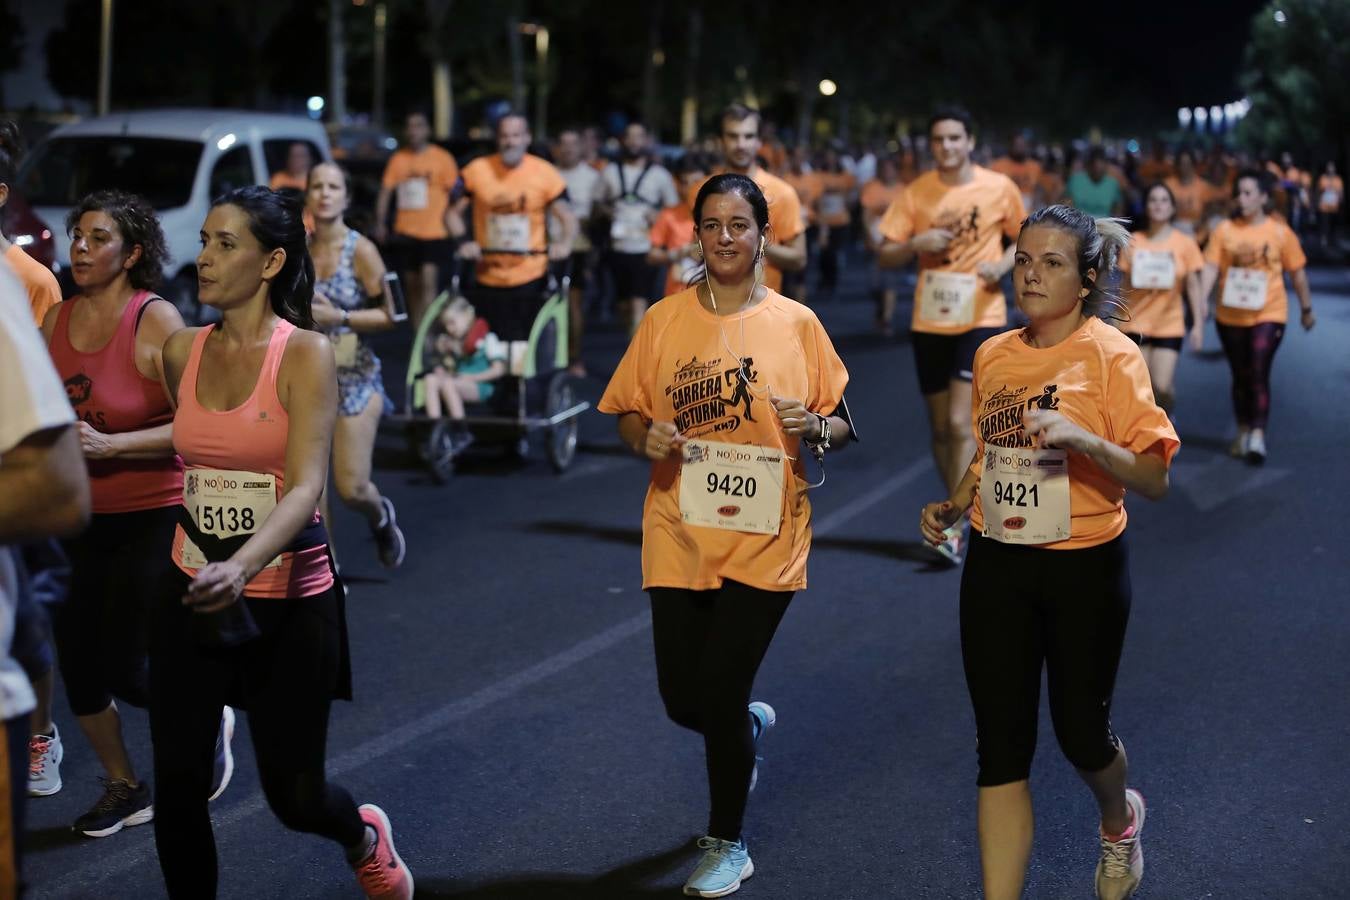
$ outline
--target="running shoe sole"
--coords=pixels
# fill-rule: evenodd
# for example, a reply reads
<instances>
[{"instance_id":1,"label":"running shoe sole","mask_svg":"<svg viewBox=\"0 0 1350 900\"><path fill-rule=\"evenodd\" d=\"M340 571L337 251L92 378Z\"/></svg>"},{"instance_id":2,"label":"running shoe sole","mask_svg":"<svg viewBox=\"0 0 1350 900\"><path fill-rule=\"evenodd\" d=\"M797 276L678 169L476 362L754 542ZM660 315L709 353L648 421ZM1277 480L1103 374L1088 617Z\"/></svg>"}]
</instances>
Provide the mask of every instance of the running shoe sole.
<instances>
[{"instance_id":1,"label":"running shoe sole","mask_svg":"<svg viewBox=\"0 0 1350 900\"><path fill-rule=\"evenodd\" d=\"M384 527L392 530L396 550L395 559L391 562L386 562L381 553L381 564L386 568L392 569L401 566L406 553L406 542L403 534L396 524L396 515L394 504L386 497L382 497L382 504L387 520Z\"/></svg>"},{"instance_id":2,"label":"running shoe sole","mask_svg":"<svg viewBox=\"0 0 1350 900\"><path fill-rule=\"evenodd\" d=\"M716 898L729 895L739 890L743 882L751 877L755 872L752 860L748 858L746 864L736 881L727 887L718 891L702 891L686 886L684 890L685 895L707 898Z\"/></svg>"},{"instance_id":3,"label":"running shoe sole","mask_svg":"<svg viewBox=\"0 0 1350 900\"><path fill-rule=\"evenodd\" d=\"M383 831L381 836L387 843L388 851L391 857L404 872L407 878L409 892L409 896L415 896L415 886L413 875L397 852L392 835L392 827L386 813L379 807L372 804L362 804L357 811L368 811L374 814L380 821Z\"/></svg>"},{"instance_id":4,"label":"running shoe sole","mask_svg":"<svg viewBox=\"0 0 1350 900\"><path fill-rule=\"evenodd\" d=\"M44 790L40 789L35 789L30 786L27 792L28 796L33 797L42 797L51 796L59 792L63 788L63 783L58 779L53 787Z\"/></svg>"},{"instance_id":5,"label":"running shoe sole","mask_svg":"<svg viewBox=\"0 0 1350 900\"><path fill-rule=\"evenodd\" d=\"M230 783L234 769L234 762L231 744L235 729L236 718L233 708L225 706L222 713L222 729L224 736L224 755L223 774L220 782L213 793L208 797L208 802L212 802L221 796Z\"/></svg>"},{"instance_id":6,"label":"running shoe sole","mask_svg":"<svg viewBox=\"0 0 1350 900\"><path fill-rule=\"evenodd\" d=\"M153 804L119 821L106 829L80 832L86 836L94 838L101 838L113 835L127 827L139 826L153 821L154 815Z\"/></svg>"}]
</instances>

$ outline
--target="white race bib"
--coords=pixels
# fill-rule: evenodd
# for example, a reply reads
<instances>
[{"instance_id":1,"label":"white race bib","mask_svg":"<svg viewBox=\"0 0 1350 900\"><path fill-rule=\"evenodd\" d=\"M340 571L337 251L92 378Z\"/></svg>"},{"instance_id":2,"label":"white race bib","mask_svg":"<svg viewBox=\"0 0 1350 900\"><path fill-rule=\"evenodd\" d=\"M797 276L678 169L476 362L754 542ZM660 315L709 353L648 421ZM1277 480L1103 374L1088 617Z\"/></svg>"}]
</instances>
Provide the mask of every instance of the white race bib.
<instances>
[{"instance_id":1,"label":"white race bib","mask_svg":"<svg viewBox=\"0 0 1350 900\"><path fill-rule=\"evenodd\" d=\"M1138 249L1134 252L1131 264L1131 285L1137 289L1160 290L1172 290L1176 284L1176 273L1175 256L1169 251L1147 250Z\"/></svg>"},{"instance_id":2,"label":"white race bib","mask_svg":"<svg viewBox=\"0 0 1350 900\"><path fill-rule=\"evenodd\" d=\"M397 205L400 210L423 210L429 207L429 183L426 177L413 177L401 181L397 186Z\"/></svg>"},{"instance_id":3,"label":"white race bib","mask_svg":"<svg viewBox=\"0 0 1350 900\"><path fill-rule=\"evenodd\" d=\"M1263 309L1267 299L1268 274L1265 270L1233 267L1229 269L1226 275L1220 304L1226 307L1251 311Z\"/></svg>"},{"instance_id":4,"label":"white race bib","mask_svg":"<svg viewBox=\"0 0 1350 900\"><path fill-rule=\"evenodd\" d=\"M346 331L331 336L334 346L335 360L337 368L352 368L356 366L359 341L358 335L354 332Z\"/></svg>"},{"instance_id":5,"label":"white race bib","mask_svg":"<svg viewBox=\"0 0 1350 900\"><path fill-rule=\"evenodd\" d=\"M924 271L919 300L919 318L925 322L948 325L967 325L974 321L974 301L977 288L977 276L969 273L930 271Z\"/></svg>"},{"instance_id":6,"label":"white race bib","mask_svg":"<svg viewBox=\"0 0 1350 900\"><path fill-rule=\"evenodd\" d=\"M1329 209L1333 209L1339 206L1340 201L1340 197L1339 193L1333 190L1325 190L1320 194L1319 203L1322 208Z\"/></svg>"},{"instance_id":7,"label":"white race bib","mask_svg":"<svg viewBox=\"0 0 1350 900\"><path fill-rule=\"evenodd\" d=\"M734 531L777 535L780 529L788 473L783 450L775 447L707 441L689 441L683 446L684 460L680 478L680 509L685 524Z\"/></svg>"},{"instance_id":8,"label":"white race bib","mask_svg":"<svg viewBox=\"0 0 1350 900\"><path fill-rule=\"evenodd\" d=\"M486 243L483 248L486 251L526 252L530 250L530 218L527 214L518 213L514 214L488 214L486 224Z\"/></svg>"},{"instance_id":9,"label":"white race bib","mask_svg":"<svg viewBox=\"0 0 1350 900\"><path fill-rule=\"evenodd\" d=\"M1017 449L986 447L979 487L985 536L1004 543L1027 544L1045 544L1070 538L1071 530L1067 451L1060 449Z\"/></svg>"},{"instance_id":10,"label":"white race bib","mask_svg":"<svg viewBox=\"0 0 1350 900\"><path fill-rule=\"evenodd\" d=\"M254 534L277 505L276 480L273 475L246 471L193 468L184 474L183 505L201 532L223 538ZM181 553L183 565L198 570L209 563L199 548L185 535ZM281 561L279 556L267 564L267 568L280 567Z\"/></svg>"},{"instance_id":11,"label":"white race bib","mask_svg":"<svg viewBox=\"0 0 1350 900\"><path fill-rule=\"evenodd\" d=\"M838 218L846 215L846 201L844 196L836 193L828 193L821 196L819 203L819 214L825 218Z\"/></svg>"}]
</instances>

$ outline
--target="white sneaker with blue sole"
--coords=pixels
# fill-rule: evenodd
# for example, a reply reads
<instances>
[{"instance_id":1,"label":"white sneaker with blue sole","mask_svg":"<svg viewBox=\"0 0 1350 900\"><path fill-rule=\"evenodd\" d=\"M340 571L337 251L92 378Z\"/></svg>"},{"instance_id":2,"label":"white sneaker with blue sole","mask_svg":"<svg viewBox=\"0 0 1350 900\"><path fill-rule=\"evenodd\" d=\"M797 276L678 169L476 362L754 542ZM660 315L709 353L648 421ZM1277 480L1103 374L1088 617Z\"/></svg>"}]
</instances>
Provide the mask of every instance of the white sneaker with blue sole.
<instances>
[{"instance_id":1,"label":"white sneaker with blue sole","mask_svg":"<svg viewBox=\"0 0 1350 900\"><path fill-rule=\"evenodd\" d=\"M743 839L737 843L708 836L698 839L698 847L705 851L695 870L686 883L683 890L685 895L709 898L722 897L738 891L743 881L754 875L754 867Z\"/></svg>"}]
</instances>

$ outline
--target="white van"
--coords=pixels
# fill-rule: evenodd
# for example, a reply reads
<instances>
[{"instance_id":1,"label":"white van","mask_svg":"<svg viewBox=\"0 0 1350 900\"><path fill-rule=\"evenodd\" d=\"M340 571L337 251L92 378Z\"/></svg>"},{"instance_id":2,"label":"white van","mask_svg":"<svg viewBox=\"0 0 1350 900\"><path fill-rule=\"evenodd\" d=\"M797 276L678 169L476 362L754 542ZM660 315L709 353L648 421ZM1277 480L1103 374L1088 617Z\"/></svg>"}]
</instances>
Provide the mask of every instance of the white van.
<instances>
[{"instance_id":1,"label":"white van","mask_svg":"<svg viewBox=\"0 0 1350 900\"><path fill-rule=\"evenodd\" d=\"M36 212L57 233L56 258L63 272L69 272L69 240L64 238L66 216L88 192L114 187L145 197L158 212L170 252L162 294L177 305L189 324L201 318L196 298L195 258L199 248L199 231L213 199L232 189L254 184L267 184L272 173L282 169L291 143L307 143L315 161L331 159L327 135L321 123L299 116L231 110L166 109L127 112L89 119L58 128L33 148L18 173L20 189Z\"/></svg>"}]
</instances>

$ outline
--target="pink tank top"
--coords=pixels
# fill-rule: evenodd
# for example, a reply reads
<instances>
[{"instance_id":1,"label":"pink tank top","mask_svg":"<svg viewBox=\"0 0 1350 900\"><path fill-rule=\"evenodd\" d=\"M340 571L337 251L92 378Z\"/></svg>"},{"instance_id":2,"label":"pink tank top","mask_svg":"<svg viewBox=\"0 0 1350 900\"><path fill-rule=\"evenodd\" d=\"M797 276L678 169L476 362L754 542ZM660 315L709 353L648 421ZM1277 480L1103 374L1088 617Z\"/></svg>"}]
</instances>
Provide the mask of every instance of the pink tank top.
<instances>
[{"instance_id":1,"label":"pink tank top","mask_svg":"<svg viewBox=\"0 0 1350 900\"><path fill-rule=\"evenodd\" d=\"M131 432L152 428L172 421L172 409L159 380L144 377L135 364L135 336L144 306L160 298L147 291L138 291L128 303L113 337L102 348L88 353L75 349L68 338L71 311L85 299L78 297L59 305L56 323L48 349L78 418L101 432L111 434ZM181 501L183 462L176 455L154 459L136 460L112 459L87 459L93 513L120 513L173 506Z\"/></svg>"},{"instance_id":2,"label":"pink tank top","mask_svg":"<svg viewBox=\"0 0 1350 900\"><path fill-rule=\"evenodd\" d=\"M283 496L289 417L277 394L277 378L289 337L297 327L282 319L273 330L257 381L249 398L242 405L226 411L210 411L199 404L196 391L203 347L215 325L202 328L195 337L178 389L178 407L174 422L174 446L186 464L189 479L197 469L235 470L274 475L277 501ZM244 594L249 597L292 598L311 596L331 588L333 581L325 544L280 554L281 566L265 568L245 586ZM172 551L174 563L187 574L194 575L197 570L183 563L184 529L177 526ZM319 521L317 510L312 521Z\"/></svg>"}]
</instances>

